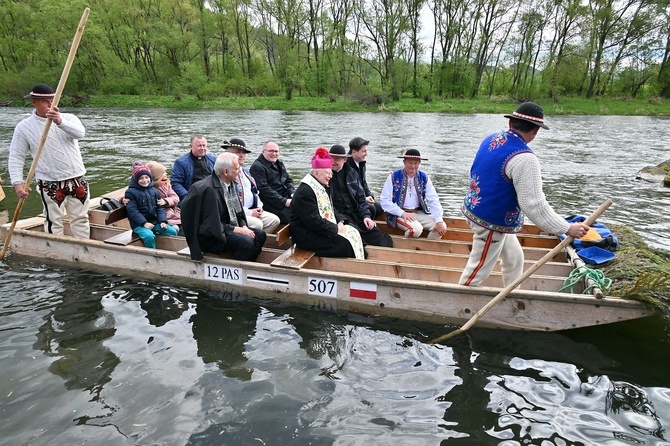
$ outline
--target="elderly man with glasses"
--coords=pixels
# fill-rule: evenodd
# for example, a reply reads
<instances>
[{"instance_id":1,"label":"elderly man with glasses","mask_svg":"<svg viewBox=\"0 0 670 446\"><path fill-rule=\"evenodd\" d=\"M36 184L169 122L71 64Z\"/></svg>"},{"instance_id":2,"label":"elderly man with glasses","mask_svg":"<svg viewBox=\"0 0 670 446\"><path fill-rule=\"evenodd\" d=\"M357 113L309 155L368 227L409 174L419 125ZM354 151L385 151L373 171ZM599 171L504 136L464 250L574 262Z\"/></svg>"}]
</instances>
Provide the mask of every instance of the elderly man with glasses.
<instances>
[{"instance_id":1,"label":"elderly man with glasses","mask_svg":"<svg viewBox=\"0 0 670 446\"><path fill-rule=\"evenodd\" d=\"M260 198L264 204L264 209L269 212L278 216L281 223L289 223L291 213L290 208L293 195L295 191L294 183L287 171L285 165L279 159L279 147L277 143L273 141L268 141L264 145L261 155L254 161L250 168L250 172L256 183Z\"/></svg>"}]
</instances>

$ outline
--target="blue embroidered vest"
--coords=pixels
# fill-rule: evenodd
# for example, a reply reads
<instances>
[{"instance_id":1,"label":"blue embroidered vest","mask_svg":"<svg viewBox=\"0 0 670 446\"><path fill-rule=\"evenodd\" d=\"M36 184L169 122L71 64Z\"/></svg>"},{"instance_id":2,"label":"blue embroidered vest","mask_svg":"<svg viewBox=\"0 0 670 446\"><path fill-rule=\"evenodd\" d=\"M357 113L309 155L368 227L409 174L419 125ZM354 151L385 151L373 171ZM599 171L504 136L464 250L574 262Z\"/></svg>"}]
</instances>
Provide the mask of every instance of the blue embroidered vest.
<instances>
[{"instance_id":1,"label":"blue embroidered vest","mask_svg":"<svg viewBox=\"0 0 670 446\"><path fill-rule=\"evenodd\" d=\"M402 208L408 185L408 180L403 168L392 172L393 194L392 201ZM426 188L428 179L426 173L419 170L414 177L414 185L416 189L421 207L426 214L430 214L430 208L426 202L425 199ZM386 219L389 226L395 228L397 223L397 216L386 213Z\"/></svg>"},{"instance_id":2,"label":"blue embroidered vest","mask_svg":"<svg viewBox=\"0 0 670 446\"><path fill-rule=\"evenodd\" d=\"M505 175L506 162L514 156L521 153L533 153L518 133L512 130L509 130L490 135L483 141L475 157L470 173L470 188L464 199L461 209L464 215L475 223L490 230L505 233L516 233L521 231L523 224L523 215L520 209L516 193L511 179Z\"/></svg>"},{"instance_id":3,"label":"blue embroidered vest","mask_svg":"<svg viewBox=\"0 0 670 446\"><path fill-rule=\"evenodd\" d=\"M251 186L251 191L253 196L253 200L252 204L248 209L254 209L258 207L258 190L254 179L246 168L241 168L238 177L244 174L250 182ZM235 180L235 186L240 202L243 206L245 205L244 200L244 193L242 185L241 180Z\"/></svg>"}]
</instances>

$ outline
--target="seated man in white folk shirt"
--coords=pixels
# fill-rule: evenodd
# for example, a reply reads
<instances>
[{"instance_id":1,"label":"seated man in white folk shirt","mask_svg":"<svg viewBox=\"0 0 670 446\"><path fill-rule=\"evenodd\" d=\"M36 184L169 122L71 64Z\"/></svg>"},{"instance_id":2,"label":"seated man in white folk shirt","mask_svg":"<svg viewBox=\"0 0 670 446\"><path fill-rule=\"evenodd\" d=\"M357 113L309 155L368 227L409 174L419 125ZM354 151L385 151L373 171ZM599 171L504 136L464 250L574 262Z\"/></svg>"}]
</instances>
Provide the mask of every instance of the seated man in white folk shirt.
<instances>
[{"instance_id":1,"label":"seated man in white folk shirt","mask_svg":"<svg viewBox=\"0 0 670 446\"><path fill-rule=\"evenodd\" d=\"M246 142L238 138L234 138L229 141L224 140L221 147L229 152L237 154L241 168L237 180L238 194L247 219L247 225L251 228L263 230L267 233L271 233L276 229L280 222L279 217L272 213L263 210L263 204L260 199L256 186L255 181L247 169L243 167L247 153L252 153L246 147Z\"/></svg>"},{"instance_id":2,"label":"seated man in white folk shirt","mask_svg":"<svg viewBox=\"0 0 670 446\"><path fill-rule=\"evenodd\" d=\"M436 191L430 179L425 172L419 170L421 160L425 160L417 149L408 149L403 156L398 157L403 159L404 168L392 172L387 179L383 187L380 199L380 203L386 214L386 219L389 226L405 230L405 235L409 237L419 237L424 230L430 231L428 239L439 239L445 234L447 229L446 224L443 220L443 210Z\"/></svg>"}]
</instances>

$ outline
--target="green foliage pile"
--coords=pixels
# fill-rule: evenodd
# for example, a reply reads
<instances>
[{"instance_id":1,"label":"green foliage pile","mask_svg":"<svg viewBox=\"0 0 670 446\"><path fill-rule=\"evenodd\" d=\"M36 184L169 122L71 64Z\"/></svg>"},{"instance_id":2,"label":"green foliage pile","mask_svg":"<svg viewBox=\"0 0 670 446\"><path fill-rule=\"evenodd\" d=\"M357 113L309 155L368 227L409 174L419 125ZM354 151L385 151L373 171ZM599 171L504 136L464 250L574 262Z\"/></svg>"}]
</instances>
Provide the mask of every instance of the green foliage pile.
<instances>
[{"instance_id":1,"label":"green foliage pile","mask_svg":"<svg viewBox=\"0 0 670 446\"><path fill-rule=\"evenodd\" d=\"M600 268L608 278L612 279L613 283L608 294L615 296L647 302L666 314L670 314L670 251L658 249L649 246L642 237L629 228L621 225L608 225L612 232L616 234L620 242L620 246L614 261Z\"/></svg>"}]
</instances>

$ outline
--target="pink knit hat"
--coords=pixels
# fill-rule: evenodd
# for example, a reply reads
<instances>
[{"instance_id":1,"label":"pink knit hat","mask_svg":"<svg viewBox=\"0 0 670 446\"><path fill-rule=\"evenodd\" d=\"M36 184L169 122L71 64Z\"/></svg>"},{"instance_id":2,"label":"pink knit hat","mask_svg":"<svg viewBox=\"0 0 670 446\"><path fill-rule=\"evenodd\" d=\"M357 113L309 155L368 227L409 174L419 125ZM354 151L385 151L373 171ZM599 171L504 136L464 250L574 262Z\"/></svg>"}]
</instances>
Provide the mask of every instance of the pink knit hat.
<instances>
[{"instance_id":1,"label":"pink knit hat","mask_svg":"<svg viewBox=\"0 0 670 446\"><path fill-rule=\"evenodd\" d=\"M328 169L332 168L332 159L327 149L322 147L317 148L311 161L311 165L312 169Z\"/></svg>"}]
</instances>

